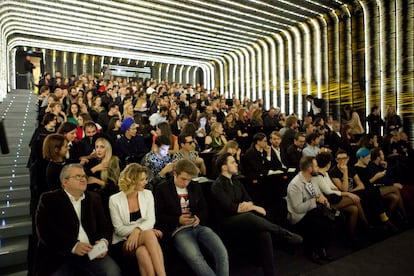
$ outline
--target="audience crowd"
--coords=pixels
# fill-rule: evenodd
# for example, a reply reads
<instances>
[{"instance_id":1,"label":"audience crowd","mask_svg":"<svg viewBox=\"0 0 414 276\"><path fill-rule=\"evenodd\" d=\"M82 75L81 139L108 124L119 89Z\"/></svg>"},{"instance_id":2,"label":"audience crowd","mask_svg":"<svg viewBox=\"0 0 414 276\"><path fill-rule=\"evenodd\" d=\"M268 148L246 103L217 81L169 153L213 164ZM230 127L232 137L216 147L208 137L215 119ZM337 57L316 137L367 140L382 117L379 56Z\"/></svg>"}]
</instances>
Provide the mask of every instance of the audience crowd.
<instances>
[{"instance_id":1,"label":"audience crowd","mask_svg":"<svg viewBox=\"0 0 414 276\"><path fill-rule=\"evenodd\" d=\"M141 275L165 275L175 270L177 254L183 264L183 269L191 270L197 275L229 275L228 247L242 248L248 246L259 260L265 275L276 275L272 241L296 248L303 241L305 254L311 261L321 265L334 259L328 252L330 240L336 238L332 229L339 226L354 247L361 245L361 239L378 230L391 234L408 224L414 210L414 178L408 169L414 167L414 152L394 107L388 107L383 121L379 107L373 107L369 116L361 122L360 114L349 105L344 106L341 118L333 118L327 111L324 100L308 95L309 113L300 119L296 114L284 114L278 106L265 110L262 100L226 98L216 90L207 91L203 86L145 80L131 81L118 77L98 79L89 74L63 78L59 71L53 75L47 74L48 84L40 87L38 98L38 125L30 142L31 153L28 163L30 171L31 205L34 227L29 247L29 275L47 275L64 271L93 271L94 275L130 275L131 271L139 271ZM105 250L91 260L87 258L98 246L109 247L108 255Z\"/></svg>"}]
</instances>

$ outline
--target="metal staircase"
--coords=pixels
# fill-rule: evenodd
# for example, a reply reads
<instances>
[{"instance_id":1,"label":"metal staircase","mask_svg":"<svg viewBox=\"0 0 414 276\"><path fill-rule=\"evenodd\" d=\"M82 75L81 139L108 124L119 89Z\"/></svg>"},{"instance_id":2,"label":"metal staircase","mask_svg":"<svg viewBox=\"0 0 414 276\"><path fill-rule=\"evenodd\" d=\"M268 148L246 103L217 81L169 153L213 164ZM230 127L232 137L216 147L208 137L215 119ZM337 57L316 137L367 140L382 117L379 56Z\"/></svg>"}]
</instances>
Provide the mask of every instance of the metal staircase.
<instances>
[{"instance_id":1,"label":"metal staircase","mask_svg":"<svg viewBox=\"0 0 414 276\"><path fill-rule=\"evenodd\" d=\"M0 119L3 119L10 151L8 154L0 155L0 275L26 275L28 236L31 232L31 218L29 213L30 197L30 188L29 171L26 167L29 154L29 149L28 144L35 128L36 118L36 106L37 96L31 93L27 90L12 90L0 105Z\"/></svg>"}]
</instances>

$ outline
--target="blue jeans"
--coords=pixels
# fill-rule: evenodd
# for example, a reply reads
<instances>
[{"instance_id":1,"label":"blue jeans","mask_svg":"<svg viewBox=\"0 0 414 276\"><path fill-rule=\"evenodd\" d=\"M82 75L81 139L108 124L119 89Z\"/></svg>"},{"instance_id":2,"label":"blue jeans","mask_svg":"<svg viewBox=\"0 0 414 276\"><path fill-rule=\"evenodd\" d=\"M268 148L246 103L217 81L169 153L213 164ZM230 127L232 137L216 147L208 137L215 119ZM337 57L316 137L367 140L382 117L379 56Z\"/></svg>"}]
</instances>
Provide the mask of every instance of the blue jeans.
<instances>
[{"instance_id":1,"label":"blue jeans","mask_svg":"<svg viewBox=\"0 0 414 276\"><path fill-rule=\"evenodd\" d=\"M26 73L27 79L27 89L32 90L34 89L34 78L33 73L29 72Z\"/></svg>"},{"instance_id":2,"label":"blue jeans","mask_svg":"<svg viewBox=\"0 0 414 276\"><path fill-rule=\"evenodd\" d=\"M192 228L192 227L183 229L176 234L173 239L175 247L184 260L185 260L196 274L206 276L212 275L225 276L229 275L229 266L227 250L221 240L215 232L208 227L199 225L199 226ZM210 255L214 257L215 267L215 272L210 268L200 250L200 245L207 250Z\"/></svg>"},{"instance_id":3,"label":"blue jeans","mask_svg":"<svg viewBox=\"0 0 414 276\"><path fill-rule=\"evenodd\" d=\"M63 265L58 268L58 270L53 273L52 276L75 276L80 274L84 275L103 276L121 276L121 270L111 257L107 255L103 258L97 258L91 261L89 260L87 256L82 257L73 255L68 257L67 257Z\"/></svg>"}]
</instances>

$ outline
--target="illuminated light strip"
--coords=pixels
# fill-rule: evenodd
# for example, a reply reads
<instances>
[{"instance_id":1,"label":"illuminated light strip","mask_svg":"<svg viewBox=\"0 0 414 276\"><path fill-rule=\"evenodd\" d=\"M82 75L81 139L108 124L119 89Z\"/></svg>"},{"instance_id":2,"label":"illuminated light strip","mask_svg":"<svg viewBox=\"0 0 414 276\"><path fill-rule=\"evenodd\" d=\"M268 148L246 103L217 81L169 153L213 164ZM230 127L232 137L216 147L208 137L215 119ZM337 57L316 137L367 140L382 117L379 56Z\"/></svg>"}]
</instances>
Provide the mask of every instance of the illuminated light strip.
<instances>
[{"instance_id":1,"label":"illuminated light strip","mask_svg":"<svg viewBox=\"0 0 414 276\"><path fill-rule=\"evenodd\" d=\"M270 37L266 37L265 39L267 40L270 45L271 50L269 64L270 62L271 67L270 71L271 71L270 75L271 83L272 83L271 87L270 92L272 96L272 101L271 106L276 107L278 103L277 98L277 79L276 52L276 48L275 41Z\"/></svg>"},{"instance_id":2,"label":"illuminated light strip","mask_svg":"<svg viewBox=\"0 0 414 276\"><path fill-rule=\"evenodd\" d=\"M377 6L378 6L379 16L379 44L378 42L379 50L379 58L380 80L380 102L381 110L385 112L385 102L384 98L385 92L385 76L384 69L385 71L384 62L385 57L384 44L382 43L385 43L383 31L384 29L384 11L383 7L382 2L381 0L376 0ZM394 104L397 108L398 103ZM368 114L368 109L367 112Z\"/></svg>"},{"instance_id":3,"label":"illuminated light strip","mask_svg":"<svg viewBox=\"0 0 414 276\"><path fill-rule=\"evenodd\" d=\"M319 22L315 19L311 19L310 21L313 26L315 30L316 38L315 36L316 50L316 64L315 68L316 68L317 89L317 96L318 98L322 98L322 70L321 49L321 43L322 39L320 31L320 27Z\"/></svg>"},{"instance_id":4,"label":"illuminated light strip","mask_svg":"<svg viewBox=\"0 0 414 276\"><path fill-rule=\"evenodd\" d=\"M172 70L172 79L171 77L172 82L176 82L177 67L177 64L174 64Z\"/></svg>"},{"instance_id":5,"label":"illuminated light strip","mask_svg":"<svg viewBox=\"0 0 414 276\"><path fill-rule=\"evenodd\" d=\"M162 63L159 63L158 68L158 82L161 82L162 78Z\"/></svg>"},{"instance_id":6,"label":"illuminated light strip","mask_svg":"<svg viewBox=\"0 0 414 276\"><path fill-rule=\"evenodd\" d=\"M278 43L278 57L279 55L278 61L279 75L280 95L280 104L281 112L283 112L289 114L286 109L285 102L285 62L284 57L285 45L284 40L280 34L277 34L274 36Z\"/></svg>"},{"instance_id":7,"label":"illuminated light strip","mask_svg":"<svg viewBox=\"0 0 414 276\"><path fill-rule=\"evenodd\" d=\"M181 65L179 71L179 76L178 74L179 79L178 82L181 83L183 82L183 73L184 65ZM190 82L185 82L188 83Z\"/></svg>"},{"instance_id":8,"label":"illuminated light strip","mask_svg":"<svg viewBox=\"0 0 414 276\"><path fill-rule=\"evenodd\" d=\"M265 109L268 110L270 107L270 89L269 68L269 52L268 45L263 40L259 40L259 44L262 46L263 50L263 59L262 57L263 63L260 70L261 71L263 71L263 74L261 77L262 81L263 79L263 75L264 75L265 88L264 91L262 89L262 97L260 98L264 98Z\"/></svg>"},{"instance_id":9,"label":"illuminated light strip","mask_svg":"<svg viewBox=\"0 0 414 276\"><path fill-rule=\"evenodd\" d=\"M314 5L317 6L321 7L328 10L329 11L335 10L332 8L327 6L315 1L311 0L305 0L305 1Z\"/></svg>"},{"instance_id":10,"label":"illuminated light strip","mask_svg":"<svg viewBox=\"0 0 414 276\"><path fill-rule=\"evenodd\" d=\"M234 67L234 63L232 57L228 54L224 55L224 56L228 61L228 68L229 76L228 74L229 84L229 88L228 92L230 96L231 95L234 93L234 73L233 69Z\"/></svg>"},{"instance_id":11,"label":"illuminated light strip","mask_svg":"<svg viewBox=\"0 0 414 276\"><path fill-rule=\"evenodd\" d=\"M188 2L196 3L200 5L205 6L212 8L220 9L222 12L215 12L209 9L199 9L192 5L188 5L188 3L184 4L185 3L180 3L176 1L158 0L158 1L177 6L181 8L180 11L184 11L181 9L187 9L189 8L194 9L204 14L209 14L215 18L223 17L230 20L235 21L239 21L248 24L255 25L258 27L264 27L270 29L275 29L275 27L254 21L242 19L242 18L229 15L230 14L238 14L244 17L248 17L253 18L258 21L262 21L268 23L269 21L274 22L275 25L280 25L284 27L288 27L290 25L283 24L279 22L265 19L263 17L257 16L250 14L237 11L238 10L228 8L224 6L220 6L212 4L205 2L193 0L188 0ZM207 20L211 17L201 15L197 17ZM183 16L188 16L194 14L188 13ZM256 9L256 13L262 13L262 11L257 11ZM224 22L226 24L230 24L225 21ZM282 30L277 28L276 28L278 30Z\"/></svg>"},{"instance_id":12,"label":"illuminated light strip","mask_svg":"<svg viewBox=\"0 0 414 276\"><path fill-rule=\"evenodd\" d=\"M228 41L234 39L231 37L239 37L238 42L243 42L244 45L249 40L254 42L255 38L250 38L245 35L240 35L234 32L224 32L220 30L198 27L202 31L194 31L190 29L193 25L183 24L176 22L172 26L169 21L165 24L157 23L163 18L159 18L156 22L152 21L148 22L156 26L157 29L153 29L152 32L157 32L159 28L166 29L176 29L181 31L175 33L178 35L186 37L186 34L195 33L201 37L199 38L209 38L210 33L214 37L210 39L216 39L219 43L220 38L225 38ZM136 21L136 25L129 25L140 29L145 26L142 17L146 15L141 14L139 20L135 19L135 14L128 14L128 21L124 21L125 18L121 17L114 12L106 15L106 17L102 17L101 14L95 16L87 14L95 11L80 9L74 6L70 6L68 11L62 9L58 11L65 16L73 16L73 12L78 12L78 17L89 17L90 19L87 23L91 25L98 24L102 21L108 21L114 18L111 22L119 25L119 20L123 20L126 26L129 21ZM39 8L49 12L47 18L56 13L56 8L45 5L39 5L39 3L32 5L24 3L15 3L17 4L10 7L6 6L10 11L0 16L0 21L3 22L2 17L7 16L16 9L16 5L21 11L25 7L29 8L20 14L20 17L25 17L29 15L34 11L40 13ZM45 17L37 17L37 26L43 21ZM97 22L96 17L99 16L100 21ZM184 28L177 27L177 25L182 25ZM121 30L118 29L113 32L116 33ZM224 35L221 37L219 34Z\"/></svg>"},{"instance_id":13,"label":"illuminated light strip","mask_svg":"<svg viewBox=\"0 0 414 276\"><path fill-rule=\"evenodd\" d=\"M220 87L220 91L219 91L221 95L224 95L225 91L224 76L224 66L225 60L224 62L222 58L217 58L214 60L219 66L219 72L220 78L219 76Z\"/></svg>"},{"instance_id":14,"label":"illuminated light strip","mask_svg":"<svg viewBox=\"0 0 414 276\"><path fill-rule=\"evenodd\" d=\"M182 10L169 8L162 5L142 1L134 0L134 4L140 2L140 6L135 6L127 5L117 2L116 7L110 7L110 5L115 3L112 1L106 1L100 0L95 4L86 2L82 2L82 6L86 6L90 8L86 10L91 13L90 9L102 12L106 12L120 14L133 14L136 16L132 11L134 11L140 14L146 14L156 16L160 21L164 21L165 14L171 14L171 13L182 16L175 20L174 24L178 24L181 21L188 22L189 27L202 29L199 25L209 26L213 28L226 30L230 32L236 32L255 37L257 33L252 33L248 31L242 31L240 28L255 30L255 28L246 26L241 24L237 24L197 14L196 16L192 13L186 12ZM62 2L68 2L74 10L79 8L77 6L73 7L73 0L59 0ZM231 28L222 25L225 24L238 27L239 28ZM161 10L164 10L165 13L155 11L154 7ZM143 8L143 6L147 5L150 4L148 9ZM205 20L200 23L199 18L204 18ZM39 6L42 1L38 0L37 2ZM200 12L205 12L201 9L199 9ZM128 13L124 11L128 9ZM210 22L216 22L214 23L208 23ZM262 33L268 33L267 31Z\"/></svg>"},{"instance_id":15,"label":"illuminated light strip","mask_svg":"<svg viewBox=\"0 0 414 276\"><path fill-rule=\"evenodd\" d=\"M197 78L196 74L199 68L200 67L194 67L192 68L193 72L192 74L193 82L196 83L197 83ZM201 80L199 80L199 83L201 83ZM191 76L191 73L190 74Z\"/></svg>"},{"instance_id":16,"label":"illuminated light strip","mask_svg":"<svg viewBox=\"0 0 414 276\"><path fill-rule=\"evenodd\" d=\"M220 44L221 40L213 38L217 43L211 43L206 36L199 36L199 40L192 37L188 38L180 33L173 32L173 35L169 36L164 32L162 36L157 33L147 31L148 35L143 34L140 28L139 34L134 34L134 37L140 41L148 41L150 44L153 40L153 36L157 35L157 39L161 42L171 42L176 40L177 33L179 34L184 46L191 45L195 46L202 42L206 48L219 49L228 51L234 48L228 47L226 45ZM76 27L74 26L68 26L74 28L77 30L85 28L89 30L104 31L103 28L110 28L115 29L114 34L126 36L131 36L131 33L135 32L136 28L126 26L122 25L123 29L122 30L112 27L119 27L119 22L116 24L115 22L110 24L103 22L99 24L87 20L82 18L78 18ZM52 14L45 12L38 12L35 14L25 14L24 18L21 18L20 12L15 11L11 11L4 17L11 17L15 15L17 19L21 20L30 19L36 20L38 23L39 17L43 17L42 22L43 25L52 26L59 23L67 27L66 20L61 17L62 16ZM229 41L229 44L233 44L233 46L240 46L244 44Z\"/></svg>"},{"instance_id":17,"label":"illuminated light strip","mask_svg":"<svg viewBox=\"0 0 414 276\"><path fill-rule=\"evenodd\" d=\"M294 44L295 50L296 71L297 91L297 108L296 112L297 112L299 118L303 118L302 94L302 47L301 34L298 27L292 27L291 30L295 36L295 46ZM293 100L294 95L292 95L292 103L290 104L293 108L294 105Z\"/></svg>"},{"instance_id":18,"label":"illuminated light strip","mask_svg":"<svg viewBox=\"0 0 414 276\"><path fill-rule=\"evenodd\" d=\"M228 54L233 58L234 64L234 89L231 94L232 95L234 94L239 95L240 91L240 78L239 71L240 69L238 56L235 53L231 52Z\"/></svg>"},{"instance_id":19,"label":"illuminated light strip","mask_svg":"<svg viewBox=\"0 0 414 276\"><path fill-rule=\"evenodd\" d=\"M294 24L298 23L298 21L290 19L285 16L281 16L267 11L265 10L258 10L257 8L246 5L241 4L235 1L221 0L221 2L228 3L226 4L237 6L237 7L252 11L253 13L257 13L264 14L268 16L291 22ZM303 15L292 12L288 10L286 10L276 7L272 6L280 12L285 13L286 13L300 17L304 16ZM254 17L250 14L244 14L235 10L229 10L232 12L241 13L239 14L244 15L250 17ZM281 23L277 21L272 21L274 22L278 22L278 24L282 24ZM267 21L267 19L260 18L263 20ZM250 1L253 2L258 2L256 1ZM222 7L221 5L220 8Z\"/></svg>"},{"instance_id":20,"label":"illuminated light strip","mask_svg":"<svg viewBox=\"0 0 414 276\"><path fill-rule=\"evenodd\" d=\"M282 25L283 27L287 27L291 26L280 22L266 19L262 17L247 13L242 12L235 9L231 9L224 6L220 6L201 1L193 0L187 0L190 2L194 2L200 5L207 6L207 7L219 9L230 13L234 13L240 15L244 17L254 18L256 20L266 22L266 23L270 21L277 25ZM258 10L252 7L246 5L240 4L234 1L221 0L221 2L228 3L226 4L237 6L237 7L249 10L257 14L264 14L268 16L275 17L279 19L292 22L294 24L298 22L285 17L281 16L262 10ZM213 13L213 14L217 16L223 16L223 13ZM203 9L204 13L208 12L212 13L211 11L207 9ZM263 25L262 24L255 22L255 24L259 25ZM233 20L239 20L239 18L235 17L237 18ZM270 26L267 28L275 28Z\"/></svg>"},{"instance_id":21,"label":"illuminated light strip","mask_svg":"<svg viewBox=\"0 0 414 276\"><path fill-rule=\"evenodd\" d=\"M328 63L329 65L328 50L328 40L327 27L327 23L324 17L322 16L320 17L319 17L322 22L323 26L322 31L323 29L323 47L324 55L322 58L324 61L324 67L322 71L323 76L324 76L323 80L323 84L325 85L329 83L329 68ZM329 102L329 90L325 88L325 92L327 92L328 99L327 99ZM328 105L329 107L329 103L328 101Z\"/></svg>"},{"instance_id":22,"label":"illuminated light strip","mask_svg":"<svg viewBox=\"0 0 414 276\"><path fill-rule=\"evenodd\" d=\"M299 26L303 29L304 33L304 49L305 51L304 56L305 68L304 68L306 87L306 94L309 95L313 93L311 93L312 79L312 68L311 64L312 60L311 51L311 45L315 44L311 43L310 36L310 31L307 23L301 23ZM310 103L307 103L308 111L310 107Z\"/></svg>"},{"instance_id":23,"label":"illuminated light strip","mask_svg":"<svg viewBox=\"0 0 414 276\"><path fill-rule=\"evenodd\" d=\"M275 27L256 22L256 21L247 20L242 18L229 15L230 13L234 13L242 15L245 17L251 17L257 20L263 21L267 23L270 20L265 20L261 17L248 14L240 12L234 9L230 9L223 6L212 5L207 2L198 2L199 5L201 5L220 9L223 12L215 12L209 9L198 8L194 5L182 4L176 1L160 0L157 1L172 5L177 6L181 9L173 9L169 7L165 7L161 5L156 5L158 8L170 13L181 13L185 17L194 17L194 13L187 12L183 9L189 9L195 10L199 12L195 18L195 20L204 19L203 23L204 21L214 21L220 24L225 24L253 30L257 27L249 27L240 23L234 23L234 21L239 21L248 24L254 25L258 27L271 29L275 29ZM141 1L140 8L146 4L150 10L155 4L146 2ZM281 25L286 28L287 26L273 20L274 24ZM229 22L218 18L223 17L232 21ZM204 14L210 14L210 16L204 16ZM138 1L134 0L131 2L134 3ZM197 2L192 0L188 0L191 2ZM261 31L264 33L269 33L266 31Z\"/></svg>"},{"instance_id":24,"label":"illuminated light strip","mask_svg":"<svg viewBox=\"0 0 414 276\"><path fill-rule=\"evenodd\" d=\"M402 12L401 14L402 9L401 0L396 0L395 17L395 33L396 45L395 49L396 65L396 98L397 96L396 102L397 102L396 106L396 110L397 114L401 114L401 104L400 106L401 99L400 95L402 92L402 78L401 80L402 72L402 66L400 48L403 43L399 40L401 39L399 34L400 34L401 29L400 20L400 14L402 19Z\"/></svg>"},{"instance_id":25,"label":"illuminated light strip","mask_svg":"<svg viewBox=\"0 0 414 276\"><path fill-rule=\"evenodd\" d=\"M185 70L185 83L191 83L190 76L190 72L192 68L191 66L187 66L187 68ZM195 84L195 79L194 82Z\"/></svg>"},{"instance_id":26,"label":"illuminated light strip","mask_svg":"<svg viewBox=\"0 0 414 276\"><path fill-rule=\"evenodd\" d=\"M122 57L130 58L135 59L143 59L147 60L151 62L167 62L175 64L183 64L196 66L200 66L203 62L192 59L179 58L173 57L167 57L163 55L157 55L153 54L151 55L146 53L122 50L115 50L102 47L98 48L92 46L82 45L78 45L74 44L70 45L64 43L53 41L46 41L42 39L32 38L14 38L9 41L8 49L11 49L17 46L26 45L35 45L41 48L54 49L62 51L79 52L86 53L84 54L101 55L102 57L102 62L101 66L103 66L103 59L105 56Z\"/></svg>"},{"instance_id":27,"label":"illuminated light strip","mask_svg":"<svg viewBox=\"0 0 414 276\"><path fill-rule=\"evenodd\" d=\"M168 80L169 78L169 68L171 64L166 64L165 69L165 78L163 78Z\"/></svg>"},{"instance_id":28,"label":"illuminated light strip","mask_svg":"<svg viewBox=\"0 0 414 276\"><path fill-rule=\"evenodd\" d=\"M210 88L211 90L215 89L215 69L212 63L210 62L204 64L210 69Z\"/></svg>"},{"instance_id":29,"label":"illuminated light strip","mask_svg":"<svg viewBox=\"0 0 414 276\"><path fill-rule=\"evenodd\" d=\"M244 56L245 64L245 69L244 67L245 73L245 85L246 89L244 94L238 98L241 100L245 98L246 97L250 98L251 86L251 82L250 59L249 51L245 48L242 48L241 50Z\"/></svg>"},{"instance_id":30,"label":"illuminated light strip","mask_svg":"<svg viewBox=\"0 0 414 276\"><path fill-rule=\"evenodd\" d=\"M352 25L351 16L348 8L347 8L345 4L342 8L348 16L348 20L345 21L347 28L347 30L351 30L351 32L346 32L347 40L347 44L345 47L346 52L347 51L346 57L347 59L347 63L346 61L348 74L347 84L349 84L351 92L353 91L352 72L353 74L352 67Z\"/></svg>"},{"instance_id":31,"label":"illuminated light strip","mask_svg":"<svg viewBox=\"0 0 414 276\"><path fill-rule=\"evenodd\" d=\"M82 42L86 44L94 44L98 43L110 47L115 45L118 47L130 49L135 49L129 45L126 41L123 45L120 42L116 43L107 39L101 39L102 35L96 36L94 37L90 36L87 38L82 37L82 32L80 31L71 30L71 34L67 33L64 35L60 33L60 39L66 39L70 41L76 41ZM191 50L187 49L182 51L183 47L161 47L155 48L151 45L148 47L144 47L145 43L140 43L140 50L145 50L153 52L157 52L164 48L164 52L169 52L172 54L184 56L194 56L210 60L216 56L212 55L211 54L213 51L203 51L205 50L197 51L202 48L196 48L196 50ZM11 35L11 31L21 34L49 37L51 39L53 39L53 35L51 32L56 28L52 28L44 27L30 30L22 24L18 24L11 22L6 23L6 27L8 34L7 36ZM215 54L222 54L222 52L218 52Z\"/></svg>"},{"instance_id":32,"label":"illuminated light strip","mask_svg":"<svg viewBox=\"0 0 414 276\"><path fill-rule=\"evenodd\" d=\"M259 4L268 8L270 8L282 13L286 13L302 18L307 18L307 16L305 16L302 14L295 13L291 11L288 9L283 9L276 6L274 6L265 2L260 1L256 0L249 0L249 1L254 3ZM288 5L305 11L310 13L314 13L314 11L312 10L310 10L301 6L293 4L292 3L288 1L278 0L280 2L286 5Z\"/></svg>"},{"instance_id":33,"label":"illuminated light strip","mask_svg":"<svg viewBox=\"0 0 414 276\"><path fill-rule=\"evenodd\" d=\"M256 91L256 57L254 49L252 46L248 46L247 49L249 50L250 54L250 61L251 67L250 65L251 79L251 89L249 97L250 100L254 100L255 99Z\"/></svg>"},{"instance_id":34,"label":"illuminated light strip","mask_svg":"<svg viewBox=\"0 0 414 276\"><path fill-rule=\"evenodd\" d=\"M290 114L294 112L293 99L293 84L294 80L293 71L293 45L291 35L288 31L282 31L281 33L286 37L288 54L288 62L289 72L288 70L289 78L289 110L286 112Z\"/></svg>"},{"instance_id":35,"label":"illuminated light strip","mask_svg":"<svg viewBox=\"0 0 414 276\"><path fill-rule=\"evenodd\" d=\"M358 0L358 2L361 6L363 11L364 23L364 47L365 69L365 108L366 110L370 110L370 99L372 98L371 81L371 73L370 66L371 58L370 41L369 36L370 32L369 21L370 16L369 15L369 10L365 5L364 1Z\"/></svg>"},{"instance_id":36,"label":"illuminated light strip","mask_svg":"<svg viewBox=\"0 0 414 276\"><path fill-rule=\"evenodd\" d=\"M335 66L336 79L336 83L335 83L337 87L336 90L338 90L338 95L340 91L340 59L339 54L340 56L339 49L339 19L335 11L329 14L331 14L334 20L334 39L335 41L333 46L335 47L334 52L335 53L333 65ZM341 99L339 96L339 105L341 105Z\"/></svg>"},{"instance_id":37,"label":"illuminated light strip","mask_svg":"<svg viewBox=\"0 0 414 276\"><path fill-rule=\"evenodd\" d=\"M254 100L259 99L263 99L263 58L261 46L256 43L255 42L252 46L257 50L257 60L256 58L257 66L256 70L257 74L257 91L255 95Z\"/></svg>"},{"instance_id":38,"label":"illuminated light strip","mask_svg":"<svg viewBox=\"0 0 414 276\"><path fill-rule=\"evenodd\" d=\"M240 71L240 82L239 80L240 86L240 92L236 94L238 99L242 98L241 97L241 95L245 95L245 86L246 82L245 75L245 62L243 54L241 50L237 50L236 53L237 54L240 66L239 65Z\"/></svg>"}]
</instances>

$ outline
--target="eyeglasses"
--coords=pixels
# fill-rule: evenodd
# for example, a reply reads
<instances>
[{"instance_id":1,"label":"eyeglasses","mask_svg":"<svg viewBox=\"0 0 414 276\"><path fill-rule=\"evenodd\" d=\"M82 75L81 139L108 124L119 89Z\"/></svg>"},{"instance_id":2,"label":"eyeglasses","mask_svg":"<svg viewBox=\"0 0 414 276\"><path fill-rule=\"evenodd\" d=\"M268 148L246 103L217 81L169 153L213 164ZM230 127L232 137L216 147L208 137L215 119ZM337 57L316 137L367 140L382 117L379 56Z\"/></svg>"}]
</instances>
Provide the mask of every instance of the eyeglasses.
<instances>
[{"instance_id":1,"label":"eyeglasses","mask_svg":"<svg viewBox=\"0 0 414 276\"><path fill-rule=\"evenodd\" d=\"M86 181L87 177L86 175L73 175L75 176L71 176L67 177L67 179L72 178L77 179L75 180L80 180L85 179Z\"/></svg>"},{"instance_id":2,"label":"eyeglasses","mask_svg":"<svg viewBox=\"0 0 414 276\"><path fill-rule=\"evenodd\" d=\"M195 143L195 141L186 141L185 143L188 144L186 143L191 144Z\"/></svg>"}]
</instances>

